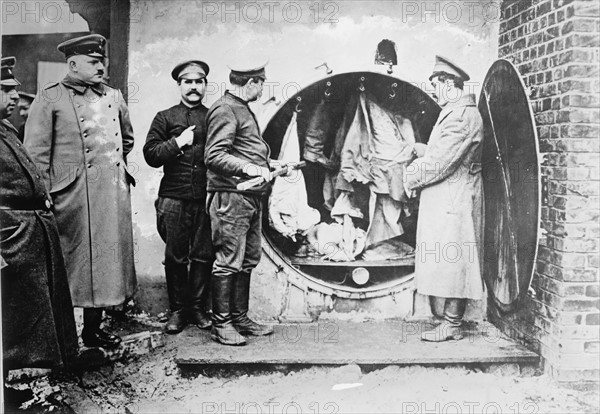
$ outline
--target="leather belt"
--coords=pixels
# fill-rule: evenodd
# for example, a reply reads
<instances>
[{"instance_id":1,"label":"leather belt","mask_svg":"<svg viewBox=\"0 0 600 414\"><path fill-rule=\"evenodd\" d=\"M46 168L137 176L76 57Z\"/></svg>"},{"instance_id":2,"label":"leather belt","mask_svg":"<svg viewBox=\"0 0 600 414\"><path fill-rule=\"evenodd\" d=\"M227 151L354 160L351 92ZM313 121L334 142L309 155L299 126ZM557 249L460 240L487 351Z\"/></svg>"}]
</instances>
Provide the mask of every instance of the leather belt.
<instances>
[{"instance_id":1,"label":"leather belt","mask_svg":"<svg viewBox=\"0 0 600 414\"><path fill-rule=\"evenodd\" d=\"M3 199L0 206L0 210L43 210L48 211L52 208L53 204L51 200L47 199L39 200L24 200L20 201L16 200L9 200Z\"/></svg>"}]
</instances>

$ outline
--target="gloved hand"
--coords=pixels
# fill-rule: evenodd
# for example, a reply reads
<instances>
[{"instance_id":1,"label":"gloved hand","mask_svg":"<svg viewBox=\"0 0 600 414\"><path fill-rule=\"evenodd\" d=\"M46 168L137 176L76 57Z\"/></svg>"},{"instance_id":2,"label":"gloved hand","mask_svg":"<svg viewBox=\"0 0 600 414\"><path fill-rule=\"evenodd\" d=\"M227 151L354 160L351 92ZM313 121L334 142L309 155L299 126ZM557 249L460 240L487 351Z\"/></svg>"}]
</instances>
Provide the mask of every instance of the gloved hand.
<instances>
[{"instance_id":1,"label":"gloved hand","mask_svg":"<svg viewBox=\"0 0 600 414\"><path fill-rule=\"evenodd\" d=\"M186 129L177 137L175 139L180 149L184 147L193 143L193 137L194 139L193 130L194 130L196 126L192 125Z\"/></svg>"}]
</instances>

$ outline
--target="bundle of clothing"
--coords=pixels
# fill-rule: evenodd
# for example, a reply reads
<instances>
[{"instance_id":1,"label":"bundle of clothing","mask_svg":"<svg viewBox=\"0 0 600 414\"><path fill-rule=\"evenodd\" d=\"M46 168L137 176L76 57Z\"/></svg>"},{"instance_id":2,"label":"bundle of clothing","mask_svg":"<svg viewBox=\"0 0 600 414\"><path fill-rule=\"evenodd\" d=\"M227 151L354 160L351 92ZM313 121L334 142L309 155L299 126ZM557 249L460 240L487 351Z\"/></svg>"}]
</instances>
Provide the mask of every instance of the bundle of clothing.
<instances>
[{"instance_id":1,"label":"bundle of clothing","mask_svg":"<svg viewBox=\"0 0 600 414\"><path fill-rule=\"evenodd\" d=\"M301 209L311 212L301 224L284 228L278 223L285 197L274 186L270 201L270 215L277 214L271 225L284 236L292 230L302 231L312 249L317 251L324 260L340 261L367 260L394 260L414 255L414 249L398 239L404 234L402 218L413 214L414 204L405 197L403 185L403 175L406 167L414 158L413 150L416 140L411 120L394 112L377 103L376 98L367 92L362 92L350 99L344 110L341 125L334 125L332 111L339 111L339 103L323 101L317 105L308 121L303 156L306 161L318 164L326 171L323 186L324 204L333 222L314 222L316 216L306 201L306 187L300 204L293 200L297 212ZM292 140L297 143L297 133L289 130L297 128L295 113L283 141L293 134ZM295 215L291 205L284 209L293 213L283 216L288 217ZM293 143L289 141L282 148L282 153ZM330 155L325 155L327 148Z\"/></svg>"}]
</instances>

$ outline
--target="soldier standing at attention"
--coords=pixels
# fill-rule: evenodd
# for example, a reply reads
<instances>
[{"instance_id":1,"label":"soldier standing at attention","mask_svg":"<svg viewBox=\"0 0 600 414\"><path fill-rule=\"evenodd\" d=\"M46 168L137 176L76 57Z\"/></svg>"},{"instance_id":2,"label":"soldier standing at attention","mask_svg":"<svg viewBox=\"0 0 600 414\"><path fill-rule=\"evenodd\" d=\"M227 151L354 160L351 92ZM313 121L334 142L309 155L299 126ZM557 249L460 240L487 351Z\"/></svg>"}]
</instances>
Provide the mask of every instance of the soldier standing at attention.
<instances>
[{"instance_id":1,"label":"soldier standing at attention","mask_svg":"<svg viewBox=\"0 0 600 414\"><path fill-rule=\"evenodd\" d=\"M211 333L213 340L228 345L244 345L246 341L243 335L267 335L273 332L272 327L256 323L248 318L250 280L251 272L259 262L262 253L261 246L261 197L265 192L271 177L269 166L270 149L262 138L257 121L248 104L260 98L266 78L264 64L253 68L232 68L230 74L231 89L213 104L207 114L207 142L205 152L205 160L207 169L209 215L211 219L212 237L216 258L213 266L212 285L213 326ZM238 191L236 187L242 181L255 176L264 178L263 183L246 191Z\"/></svg>"},{"instance_id":2,"label":"soldier standing at attention","mask_svg":"<svg viewBox=\"0 0 600 414\"><path fill-rule=\"evenodd\" d=\"M205 93L209 67L205 62L194 60L181 63L174 68L171 75L178 85L181 96L181 103L157 114L152 122L143 151L146 162L154 168L163 167L164 174L160 186L156 207L158 232L166 245L164 263L171 314L165 326L165 331L172 334L180 332L189 321L202 329L211 327L211 321L205 312L209 293L209 283L214 259L210 228L210 220L206 211L206 168L204 164L204 151L206 140L206 116L208 109L201 103Z\"/></svg>"},{"instance_id":3,"label":"soldier standing at attention","mask_svg":"<svg viewBox=\"0 0 600 414\"><path fill-rule=\"evenodd\" d=\"M134 139L127 106L120 91L103 83L106 39L97 33L69 40L58 45L58 50L66 55L69 71L63 80L42 90L32 105L26 126L24 144L38 166L52 198L66 264L73 304L84 309L83 343L89 347L117 347L121 339L101 329L103 308L120 305L133 295L136 285L134 266L130 195L130 185L136 182L127 170L127 156L133 147Z\"/></svg>"}]
</instances>

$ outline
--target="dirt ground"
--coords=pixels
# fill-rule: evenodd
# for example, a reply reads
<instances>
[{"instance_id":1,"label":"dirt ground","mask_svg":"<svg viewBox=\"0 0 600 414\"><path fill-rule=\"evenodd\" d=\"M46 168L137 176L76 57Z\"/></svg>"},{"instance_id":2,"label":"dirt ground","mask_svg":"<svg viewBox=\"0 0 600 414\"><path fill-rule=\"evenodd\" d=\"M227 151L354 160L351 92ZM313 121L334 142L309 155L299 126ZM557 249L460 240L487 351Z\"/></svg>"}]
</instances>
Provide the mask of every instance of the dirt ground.
<instances>
[{"instance_id":1,"label":"dirt ground","mask_svg":"<svg viewBox=\"0 0 600 414\"><path fill-rule=\"evenodd\" d=\"M97 404L104 413L123 413L178 412L224 414L231 413L502 413L600 413L600 395L597 388L577 390L558 385L544 375L525 377L509 372L491 374L462 368L391 367L371 372L362 372L356 364L333 368L316 367L294 372L273 372L248 375L234 372L221 372L211 376L182 376L174 360L176 353L173 337L168 336L164 346L142 356L131 357L78 375L62 375L44 376L30 382L29 386L35 390L37 400L27 403L30 412L72 412L68 407L73 407L73 394L66 391L75 387ZM145 321L147 326L157 330L161 324L156 321ZM83 408L83 412L95 411L92 405Z\"/></svg>"}]
</instances>

